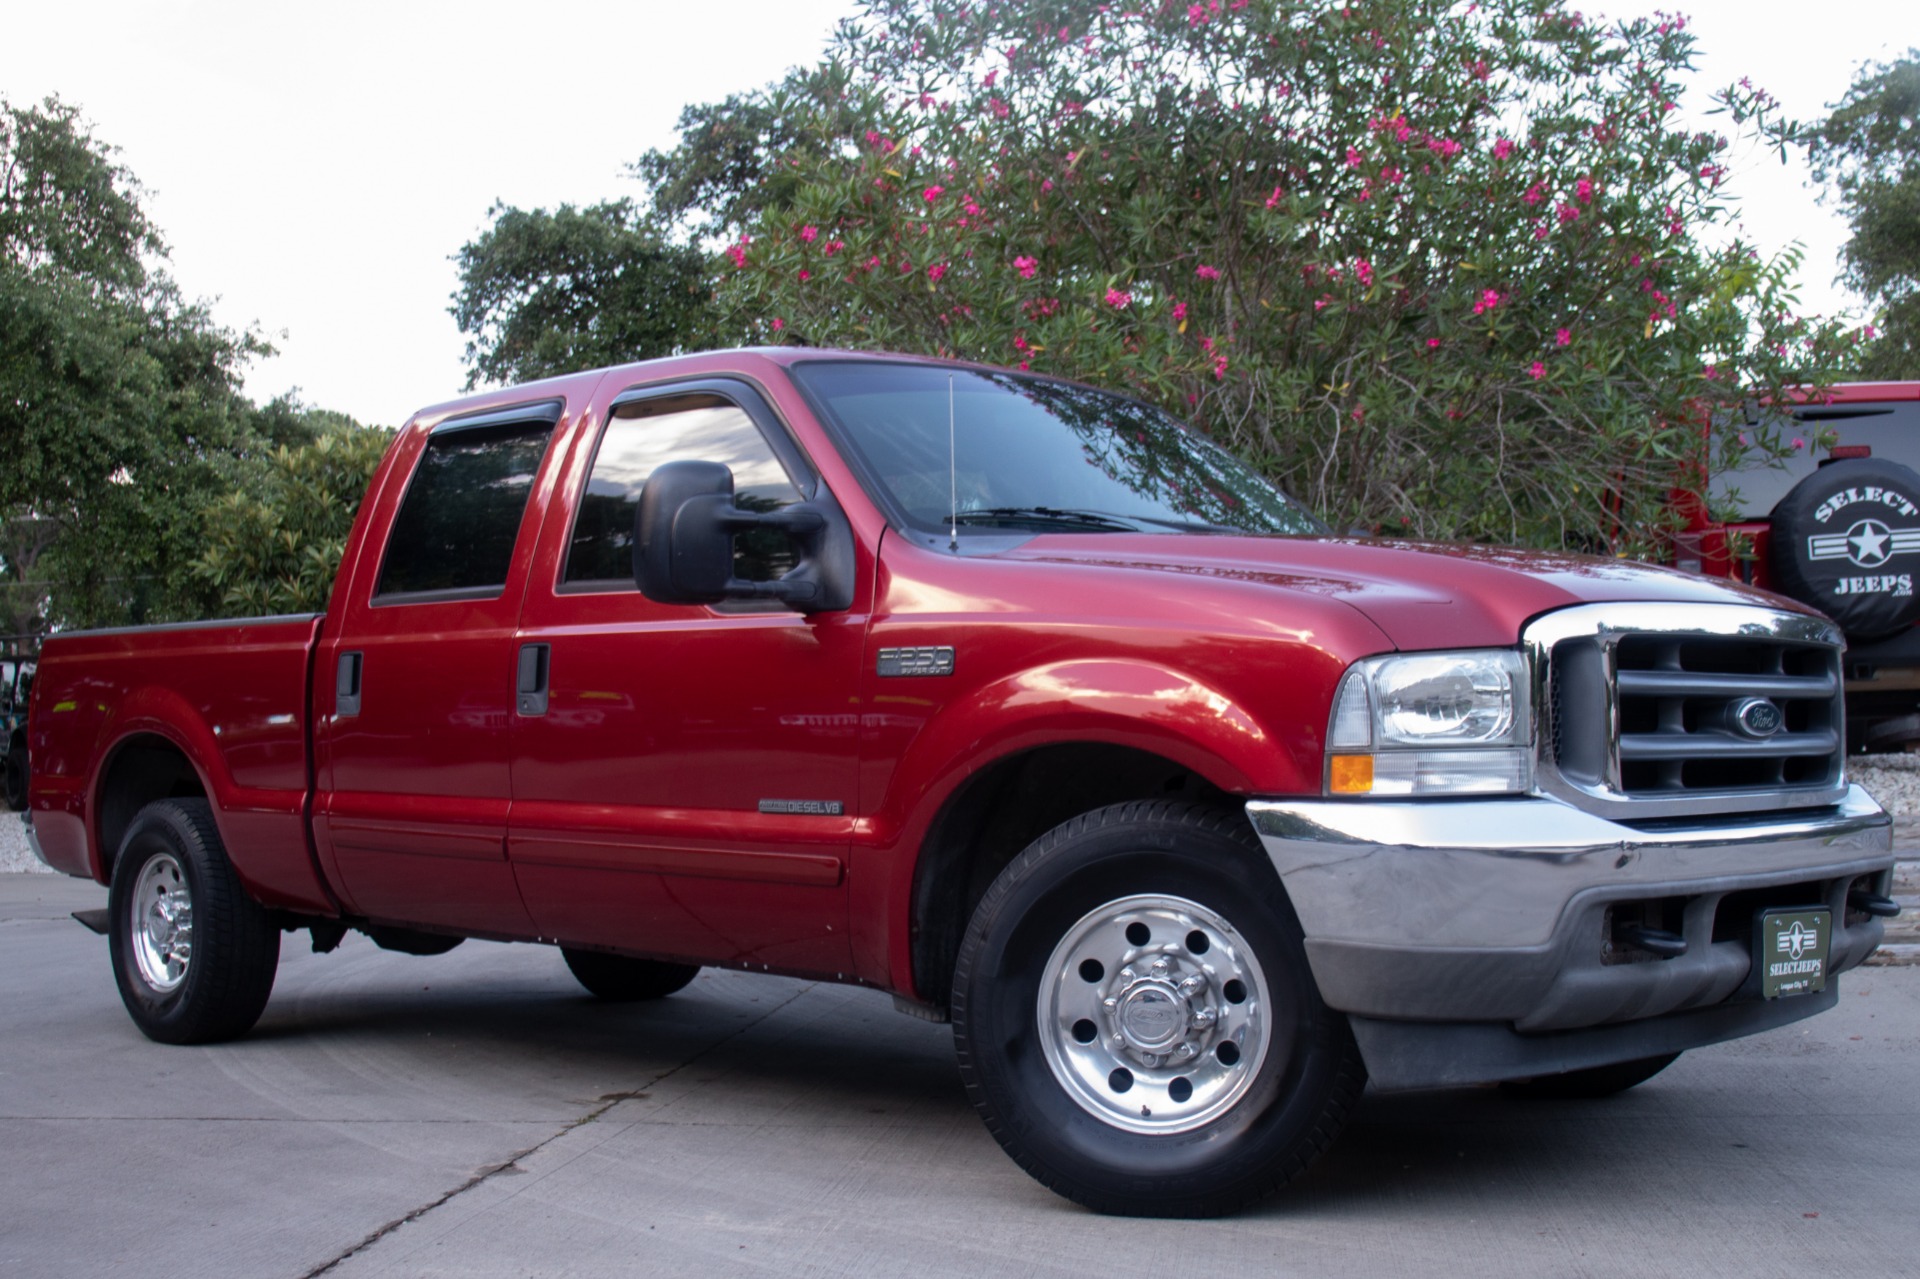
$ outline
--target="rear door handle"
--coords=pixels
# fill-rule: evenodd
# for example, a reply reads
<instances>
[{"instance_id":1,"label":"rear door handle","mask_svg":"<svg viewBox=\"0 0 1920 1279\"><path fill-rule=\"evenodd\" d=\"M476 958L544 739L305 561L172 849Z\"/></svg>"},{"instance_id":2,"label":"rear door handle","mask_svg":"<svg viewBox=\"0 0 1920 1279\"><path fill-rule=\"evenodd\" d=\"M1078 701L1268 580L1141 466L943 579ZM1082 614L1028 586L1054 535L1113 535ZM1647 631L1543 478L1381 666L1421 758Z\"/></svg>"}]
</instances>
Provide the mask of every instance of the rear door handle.
<instances>
[{"instance_id":1,"label":"rear door handle","mask_svg":"<svg viewBox=\"0 0 1920 1279\"><path fill-rule=\"evenodd\" d=\"M339 717L357 716L361 710L362 676L363 654L358 651L346 651L339 654L336 675L335 715Z\"/></svg>"},{"instance_id":2,"label":"rear door handle","mask_svg":"<svg viewBox=\"0 0 1920 1279\"><path fill-rule=\"evenodd\" d=\"M541 716L547 712L549 699L549 673L550 645L543 643L526 643L519 649L516 688L516 711L523 716Z\"/></svg>"}]
</instances>

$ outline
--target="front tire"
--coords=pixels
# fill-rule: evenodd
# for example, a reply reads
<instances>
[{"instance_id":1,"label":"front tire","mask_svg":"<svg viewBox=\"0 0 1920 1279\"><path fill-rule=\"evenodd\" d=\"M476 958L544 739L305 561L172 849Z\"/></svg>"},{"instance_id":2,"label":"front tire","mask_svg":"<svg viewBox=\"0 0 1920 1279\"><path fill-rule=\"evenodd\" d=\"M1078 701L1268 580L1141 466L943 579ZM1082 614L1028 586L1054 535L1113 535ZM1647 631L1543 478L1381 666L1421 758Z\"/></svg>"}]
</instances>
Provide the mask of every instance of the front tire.
<instances>
[{"instance_id":1,"label":"front tire","mask_svg":"<svg viewBox=\"0 0 1920 1279\"><path fill-rule=\"evenodd\" d=\"M133 818L115 864L109 902L109 945L117 984L130 1017L151 1040L172 1044L200 1044L238 1037L252 1027L263 1011L273 986L279 953L279 932L268 912L247 895L226 854L206 799L167 799L148 804Z\"/></svg>"},{"instance_id":2,"label":"front tire","mask_svg":"<svg viewBox=\"0 0 1920 1279\"><path fill-rule=\"evenodd\" d=\"M1069 821L1036 841L1000 874L977 908L956 962L952 1010L960 1069L970 1097L1007 1153L1042 1184L1099 1212L1135 1216L1200 1217L1234 1212L1297 1178L1332 1143L1364 1085L1365 1072L1345 1019L1322 1003L1308 969L1298 919L1245 821L1238 814L1171 802L1114 805Z\"/></svg>"},{"instance_id":3,"label":"front tire","mask_svg":"<svg viewBox=\"0 0 1920 1279\"><path fill-rule=\"evenodd\" d=\"M600 999L612 1002L631 1002L660 999L677 992L689 984L700 971L698 966L562 947L562 953L569 970L585 989Z\"/></svg>"}]
</instances>

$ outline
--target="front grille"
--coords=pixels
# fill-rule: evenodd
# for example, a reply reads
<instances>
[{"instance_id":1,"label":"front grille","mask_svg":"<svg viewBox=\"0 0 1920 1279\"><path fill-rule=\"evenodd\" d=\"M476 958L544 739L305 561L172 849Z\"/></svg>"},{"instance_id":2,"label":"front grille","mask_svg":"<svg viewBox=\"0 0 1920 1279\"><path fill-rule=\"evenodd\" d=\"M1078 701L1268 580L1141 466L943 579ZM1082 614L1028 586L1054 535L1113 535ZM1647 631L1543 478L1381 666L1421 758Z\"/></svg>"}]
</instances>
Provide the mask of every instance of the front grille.
<instances>
[{"instance_id":1,"label":"front grille","mask_svg":"<svg viewBox=\"0 0 1920 1279\"><path fill-rule=\"evenodd\" d=\"M1661 636L1628 636L1616 648L1615 680L1618 696L1620 788L1626 795L1830 785L1835 778L1842 746L1837 700L1840 685L1837 653L1819 646L1763 640L1683 639ZM1757 700L1777 708L1780 728L1763 736L1740 732L1736 712Z\"/></svg>"},{"instance_id":2,"label":"front grille","mask_svg":"<svg viewBox=\"0 0 1920 1279\"><path fill-rule=\"evenodd\" d=\"M1550 732L1542 740L1546 771L1593 800L1647 810L1708 812L1834 802L1843 788L1844 738L1839 636L1814 619L1739 606L1693 607L1630 605L1637 627L1622 626L1599 605L1549 616L1529 630L1537 655L1545 658Z\"/></svg>"}]
</instances>

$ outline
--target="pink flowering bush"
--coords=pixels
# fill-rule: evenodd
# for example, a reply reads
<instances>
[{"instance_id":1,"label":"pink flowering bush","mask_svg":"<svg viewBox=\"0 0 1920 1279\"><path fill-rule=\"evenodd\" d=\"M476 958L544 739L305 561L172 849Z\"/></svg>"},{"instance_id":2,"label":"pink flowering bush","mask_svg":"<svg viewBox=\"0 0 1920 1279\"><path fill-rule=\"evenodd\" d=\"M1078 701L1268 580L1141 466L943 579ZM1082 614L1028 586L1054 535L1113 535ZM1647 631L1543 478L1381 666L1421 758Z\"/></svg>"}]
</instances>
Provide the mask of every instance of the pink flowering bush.
<instances>
[{"instance_id":1,"label":"pink flowering bush","mask_svg":"<svg viewBox=\"0 0 1920 1279\"><path fill-rule=\"evenodd\" d=\"M1639 20L1600 26L1552 0L1143 3L1099 7L1052 0L866 0L817 67L769 93L759 183L701 227L719 245L717 301L737 328L768 341L775 323L813 345L917 351L1016 366L1122 388L1161 404L1261 467L1340 527L1615 550L1642 550L1667 517L1667 491L1699 452L1703 419L1823 378L1852 334L1796 315L1783 283L1793 260L1735 238L1720 136L1682 131L1674 107L1694 37L1680 25ZM1723 95L1731 130L1771 137L1777 126L1765 95L1739 86ZM1780 432L1761 422L1751 447L1786 451Z\"/></svg>"}]
</instances>

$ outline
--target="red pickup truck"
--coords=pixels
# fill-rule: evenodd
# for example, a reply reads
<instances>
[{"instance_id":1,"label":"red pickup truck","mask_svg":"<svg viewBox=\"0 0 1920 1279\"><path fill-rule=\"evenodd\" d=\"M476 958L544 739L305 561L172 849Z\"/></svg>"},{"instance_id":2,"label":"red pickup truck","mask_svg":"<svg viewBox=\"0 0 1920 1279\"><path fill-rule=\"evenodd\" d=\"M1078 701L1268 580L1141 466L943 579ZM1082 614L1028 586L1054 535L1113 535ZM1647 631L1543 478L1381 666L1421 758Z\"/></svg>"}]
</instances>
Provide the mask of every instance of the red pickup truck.
<instances>
[{"instance_id":1,"label":"red pickup truck","mask_svg":"<svg viewBox=\"0 0 1920 1279\"><path fill-rule=\"evenodd\" d=\"M1360 1091L1504 1080L1544 1093L1596 1095L1633 1086L1689 1048L1782 1025L1834 1005L1838 978L1879 944L1891 866L1889 818L1844 776L1840 633L1807 608L1737 583L1605 560L1339 537L1228 455L1147 405L1079 385L959 363L785 349L706 354L581 374L433 407L409 421L373 478L325 615L61 635L47 641L33 692L31 823L47 864L109 885L112 966L131 1017L154 1040L198 1043L245 1033L269 1000L281 933L304 929L322 951L356 928L387 948L432 953L469 938L555 943L587 990L613 1000L665 996L711 964L873 986L911 1014L951 1022L968 1092L1009 1154L1050 1188L1106 1212L1176 1216L1229 1212L1295 1177L1332 1139Z\"/></svg>"}]
</instances>

